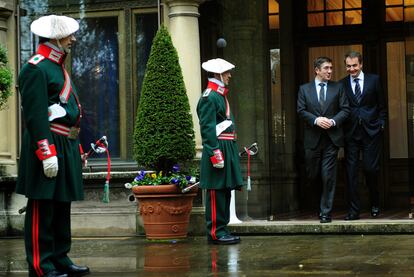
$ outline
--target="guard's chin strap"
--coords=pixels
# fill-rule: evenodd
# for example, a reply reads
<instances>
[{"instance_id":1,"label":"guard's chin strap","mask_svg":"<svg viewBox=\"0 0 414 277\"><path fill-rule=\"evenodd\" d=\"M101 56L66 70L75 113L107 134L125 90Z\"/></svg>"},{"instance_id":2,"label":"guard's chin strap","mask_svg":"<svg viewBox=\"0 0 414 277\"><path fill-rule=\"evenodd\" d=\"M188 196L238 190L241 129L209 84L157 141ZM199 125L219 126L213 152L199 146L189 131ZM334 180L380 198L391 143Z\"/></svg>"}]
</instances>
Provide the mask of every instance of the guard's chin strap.
<instances>
[{"instance_id":1,"label":"guard's chin strap","mask_svg":"<svg viewBox=\"0 0 414 277\"><path fill-rule=\"evenodd\" d=\"M223 79L222 74L220 74L220 78L222 83L224 84L224 80Z\"/></svg>"}]
</instances>

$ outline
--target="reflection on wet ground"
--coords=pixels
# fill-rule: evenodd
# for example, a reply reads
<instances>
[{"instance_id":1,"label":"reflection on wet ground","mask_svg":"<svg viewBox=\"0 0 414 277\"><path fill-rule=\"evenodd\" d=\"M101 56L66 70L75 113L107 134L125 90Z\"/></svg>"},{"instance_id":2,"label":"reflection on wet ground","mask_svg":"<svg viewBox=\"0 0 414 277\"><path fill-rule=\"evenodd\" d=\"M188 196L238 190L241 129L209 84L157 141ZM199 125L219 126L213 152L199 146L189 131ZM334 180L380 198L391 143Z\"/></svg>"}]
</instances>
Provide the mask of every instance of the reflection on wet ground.
<instances>
[{"instance_id":1,"label":"reflection on wet ground","mask_svg":"<svg viewBox=\"0 0 414 277\"><path fill-rule=\"evenodd\" d=\"M74 238L71 256L76 263L89 266L92 272L91 276L146 276L155 277L210 276L299 276L303 275L326 276L414 276L414 235L282 235L280 236L243 236L241 244L224 246L218 245L207 245L205 237L194 237L181 241L171 241L159 243L150 242L141 237L127 238ZM0 239L0 276L27 276L23 239Z\"/></svg>"}]
</instances>

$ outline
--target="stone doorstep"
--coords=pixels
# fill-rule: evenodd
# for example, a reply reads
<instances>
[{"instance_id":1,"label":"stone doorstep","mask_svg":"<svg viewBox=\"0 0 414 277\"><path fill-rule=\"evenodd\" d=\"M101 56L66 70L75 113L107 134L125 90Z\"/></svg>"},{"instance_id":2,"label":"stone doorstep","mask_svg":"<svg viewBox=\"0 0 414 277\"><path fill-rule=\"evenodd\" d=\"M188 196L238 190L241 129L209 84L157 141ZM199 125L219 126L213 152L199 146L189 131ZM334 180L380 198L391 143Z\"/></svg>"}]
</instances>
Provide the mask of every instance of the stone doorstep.
<instances>
[{"instance_id":1,"label":"stone doorstep","mask_svg":"<svg viewBox=\"0 0 414 277\"><path fill-rule=\"evenodd\" d=\"M317 220L303 220L281 221L274 221L258 220L246 221L239 224L230 224L229 227L232 232L243 235L244 234L297 234L329 234L342 233L346 234L381 233L414 233L414 220L409 219L405 220L377 219L369 219L365 220L359 220L350 222L343 220L333 220L332 223L326 223L322 224Z\"/></svg>"}]
</instances>

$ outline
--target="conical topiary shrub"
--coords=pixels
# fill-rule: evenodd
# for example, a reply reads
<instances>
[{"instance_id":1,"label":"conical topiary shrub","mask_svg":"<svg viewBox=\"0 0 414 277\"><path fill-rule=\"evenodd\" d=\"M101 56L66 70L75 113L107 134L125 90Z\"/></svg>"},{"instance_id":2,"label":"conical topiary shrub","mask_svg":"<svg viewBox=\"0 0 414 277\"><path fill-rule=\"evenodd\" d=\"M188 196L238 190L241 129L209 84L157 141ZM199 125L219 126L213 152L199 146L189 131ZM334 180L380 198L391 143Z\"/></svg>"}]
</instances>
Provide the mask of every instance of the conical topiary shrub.
<instances>
[{"instance_id":1,"label":"conical topiary shrub","mask_svg":"<svg viewBox=\"0 0 414 277\"><path fill-rule=\"evenodd\" d=\"M161 171L165 174L169 172L176 163L183 163L192 160L195 154L195 148L193 124L190 109L177 52L172 43L171 37L165 27L161 27L155 36L148 61L139 103L136 120L134 134L134 157L139 166L143 166L147 169L151 169L157 171Z\"/></svg>"}]
</instances>

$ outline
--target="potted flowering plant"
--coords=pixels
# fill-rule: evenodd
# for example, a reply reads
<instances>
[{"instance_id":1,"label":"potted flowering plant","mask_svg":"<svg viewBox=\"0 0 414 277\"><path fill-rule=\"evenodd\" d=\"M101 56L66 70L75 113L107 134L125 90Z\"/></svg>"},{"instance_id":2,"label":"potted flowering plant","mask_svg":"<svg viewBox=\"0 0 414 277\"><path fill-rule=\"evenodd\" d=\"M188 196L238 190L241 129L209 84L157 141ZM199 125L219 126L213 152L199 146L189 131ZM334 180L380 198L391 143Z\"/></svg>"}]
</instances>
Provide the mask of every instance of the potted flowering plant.
<instances>
[{"instance_id":1,"label":"potted flowering plant","mask_svg":"<svg viewBox=\"0 0 414 277\"><path fill-rule=\"evenodd\" d=\"M189 193L182 193L182 189L195 181L191 174L185 174L180 171L178 164L183 165L187 164L193 160L195 153L194 131L191 113L177 52L172 43L171 37L165 27L161 27L154 38L144 78L136 119L134 133L134 158L142 169L131 183L126 186L131 188L139 204L139 210L144 222L144 228L148 238L177 238L186 236L188 223L193 199L196 195L196 190ZM172 217L159 219L160 215ZM169 230L160 230L161 227L167 227ZM179 215L184 217L178 219Z\"/></svg>"},{"instance_id":2,"label":"potted flowering plant","mask_svg":"<svg viewBox=\"0 0 414 277\"><path fill-rule=\"evenodd\" d=\"M176 186L181 190L185 188L190 185L195 184L197 179L195 175L184 174L180 172L180 167L178 164L173 166L171 174L165 175L162 171L158 172L152 171L138 171L138 174L131 183L125 184L125 187L131 189L135 186L162 185L168 184L172 184Z\"/></svg>"}]
</instances>

